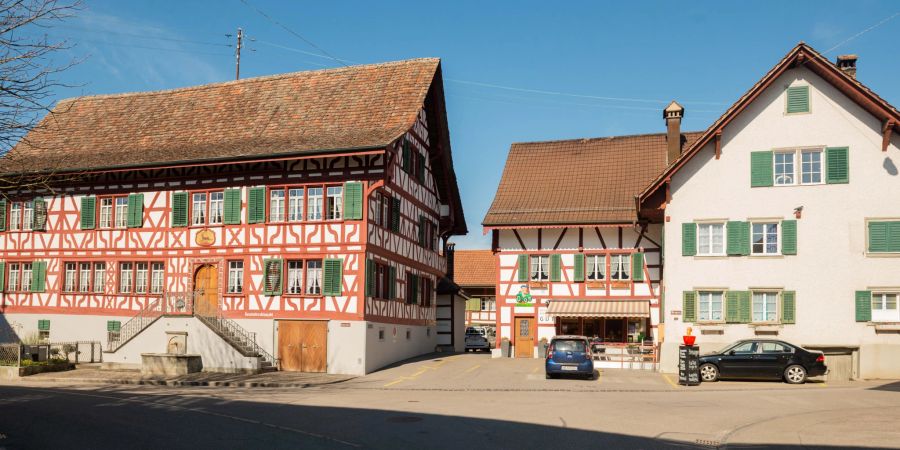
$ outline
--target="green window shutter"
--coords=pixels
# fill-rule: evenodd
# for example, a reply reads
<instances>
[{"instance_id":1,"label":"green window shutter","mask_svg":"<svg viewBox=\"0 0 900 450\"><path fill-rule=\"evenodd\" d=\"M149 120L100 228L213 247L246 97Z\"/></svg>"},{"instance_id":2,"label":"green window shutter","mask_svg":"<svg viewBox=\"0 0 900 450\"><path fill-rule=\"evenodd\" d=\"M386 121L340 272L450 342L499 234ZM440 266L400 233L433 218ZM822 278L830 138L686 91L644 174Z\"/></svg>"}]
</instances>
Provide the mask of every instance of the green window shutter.
<instances>
[{"instance_id":1,"label":"green window shutter","mask_svg":"<svg viewBox=\"0 0 900 450\"><path fill-rule=\"evenodd\" d=\"M764 187L773 186L774 182L773 151L756 151L751 153L751 187Z\"/></svg>"},{"instance_id":2,"label":"green window shutter","mask_svg":"<svg viewBox=\"0 0 900 450\"><path fill-rule=\"evenodd\" d=\"M389 269L389 281L388 288L389 298L394 299L397 297L396 292L396 284L397 280L396 273L396 267L391 266Z\"/></svg>"},{"instance_id":3,"label":"green window shutter","mask_svg":"<svg viewBox=\"0 0 900 450\"><path fill-rule=\"evenodd\" d=\"M887 246L888 244L887 252L900 252L900 221L892 221L887 224Z\"/></svg>"},{"instance_id":4,"label":"green window shutter","mask_svg":"<svg viewBox=\"0 0 900 450\"><path fill-rule=\"evenodd\" d=\"M809 96L809 86L793 86L787 88L786 103L786 110L788 114L797 113L806 113L810 111Z\"/></svg>"},{"instance_id":5,"label":"green window shutter","mask_svg":"<svg viewBox=\"0 0 900 450\"><path fill-rule=\"evenodd\" d=\"M46 261L34 261L32 267L32 275L31 292L45 292L46 286Z\"/></svg>"},{"instance_id":6,"label":"green window shutter","mask_svg":"<svg viewBox=\"0 0 900 450\"><path fill-rule=\"evenodd\" d=\"M401 200L398 198L392 198L391 213L391 230L394 232L400 232Z\"/></svg>"},{"instance_id":7,"label":"green window shutter","mask_svg":"<svg viewBox=\"0 0 900 450\"><path fill-rule=\"evenodd\" d=\"M188 226L188 192L174 192L172 195L172 227L184 227Z\"/></svg>"},{"instance_id":8,"label":"green window shutter","mask_svg":"<svg viewBox=\"0 0 900 450\"><path fill-rule=\"evenodd\" d=\"M745 255L749 254L750 243L749 222L733 221L726 222L727 243L726 251L728 255Z\"/></svg>"},{"instance_id":9,"label":"green window shutter","mask_svg":"<svg viewBox=\"0 0 900 450\"><path fill-rule=\"evenodd\" d=\"M127 228L140 228L143 224L143 213L144 199L143 194L130 194L128 198L127 215Z\"/></svg>"},{"instance_id":10,"label":"green window shutter","mask_svg":"<svg viewBox=\"0 0 900 450\"><path fill-rule=\"evenodd\" d=\"M873 292L866 290L855 292L855 318L857 322L867 322L871 321L872 293Z\"/></svg>"},{"instance_id":11,"label":"green window shutter","mask_svg":"<svg viewBox=\"0 0 900 450\"><path fill-rule=\"evenodd\" d=\"M402 145L402 167L403 171L409 173L411 165L411 150L409 140L404 138Z\"/></svg>"},{"instance_id":12,"label":"green window shutter","mask_svg":"<svg viewBox=\"0 0 900 450\"><path fill-rule=\"evenodd\" d=\"M323 262L323 271L324 279L323 294L330 296L342 296L342 278L343 260L338 258L326 259Z\"/></svg>"},{"instance_id":13,"label":"green window shutter","mask_svg":"<svg viewBox=\"0 0 900 450\"><path fill-rule=\"evenodd\" d=\"M574 282L585 282L585 255L580 253L574 255Z\"/></svg>"},{"instance_id":14,"label":"green window shutter","mask_svg":"<svg viewBox=\"0 0 900 450\"><path fill-rule=\"evenodd\" d=\"M96 198L92 196L86 196L81 198L81 209L80 226L82 230L90 230L95 228L96 212Z\"/></svg>"},{"instance_id":15,"label":"green window shutter","mask_svg":"<svg viewBox=\"0 0 900 450\"><path fill-rule=\"evenodd\" d=\"M529 260L528 255L522 254L518 256L518 272L517 281L524 282L528 281L528 266Z\"/></svg>"},{"instance_id":16,"label":"green window shutter","mask_svg":"<svg viewBox=\"0 0 900 450\"><path fill-rule=\"evenodd\" d=\"M276 296L282 294L282 282L283 278L282 274L283 262L281 259L264 259L263 264L264 271L263 276L263 294L267 296Z\"/></svg>"},{"instance_id":17,"label":"green window shutter","mask_svg":"<svg viewBox=\"0 0 900 450\"><path fill-rule=\"evenodd\" d=\"M727 323L740 323L740 291L727 291L725 295L725 318Z\"/></svg>"},{"instance_id":18,"label":"green window shutter","mask_svg":"<svg viewBox=\"0 0 900 450\"><path fill-rule=\"evenodd\" d=\"M558 254L551 254L550 257L550 281L555 282L561 281L561 256Z\"/></svg>"},{"instance_id":19,"label":"green window shutter","mask_svg":"<svg viewBox=\"0 0 900 450\"><path fill-rule=\"evenodd\" d=\"M751 314L751 293L748 291L739 291L739 319L740 323L750 323L752 315Z\"/></svg>"},{"instance_id":20,"label":"green window shutter","mask_svg":"<svg viewBox=\"0 0 900 450\"><path fill-rule=\"evenodd\" d=\"M849 147L830 147L825 149L825 160L826 184L844 184L849 183Z\"/></svg>"},{"instance_id":21,"label":"green window shutter","mask_svg":"<svg viewBox=\"0 0 900 450\"><path fill-rule=\"evenodd\" d=\"M889 247L888 242L888 222L879 222L873 221L868 223L868 252L887 252Z\"/></svg>"},{"instance_id":22,"label":"green window shutter","mask_svg":"<svg viewBox=\"0 0 900 450\"><path fill-rule=\"evenodd\" d=\"M417 158L418 165L416 173L418 181L423 184L426 178L425 176L426 168L426 156L419 154Z\"/></svg>"},{"instance_id":23,"label":"green window shutter","mask_svg":"<svg viewBox=\"0 0 900 450\"><path fill-rule=\"evenodd\" d=\"M3 199L0 199L0 231L5 231L6 229L7 200Z\"/></svg>"},{"instance_id":24,"label":"green window shutter","mask_svg":"<svg viewBox=\"0 0 900 450\"><path fill-rule=\"evenodd\" d=\"M696 292L692 291L683 291L683 323L692 323L696 321L697 302L696 301Z\"/></svg>"},{"instance_id":25,"label":"green window shutter","mask_svg":"<svg viewBox=\"0 0 900 450\"><path fill-rule=\"evenodd\" d=\"M365 291L365 295L369 297L373 297L375 292L376 276L376 269L374 261L370 259L366 259L366 270Z\"/></svg>"},{"instance_id":26,"label":"green window shutter","mask_svg":"<svg viewBox=\"0 0 900 450\"><path fill-rule=\"evenodd\" d=\"M682 252L683 256L692 256L696 255L696 224L692 223L682 223Z\"/></svg>"},{"instance_id":27,"label":"green window shutter","mask_svg":"<svg viewBox=\"0 0 900 450\"><path fill-rule=\"evenodd\" d=\"M632 263L632 280L638 282L644 281L644 253L637 252L633 254L631 259Z\"/></svg>"},{"instance_id":28,"label":"green window shutter","mask_svg":"<svg viewBox=\"0 0 900 450\"><path fill-rule=\"evenodd\" d=\"M781 295L781 323L788 324L795 324L796 296L795 291L783 291Z\"/></svg>"},{"instance_id":29,"label":"green window shutter","mask_svg":"<svg viewBox=\"0 0 900 450\"><path fill-rule=\"evenodd\" d=\"M224 224L233 225L241 224L241 188L236 188L234 189L226 189L224 192L224 215L223 220Z\"/></svg>"},{"instance_id":30,"label":"green window shutter","mask_svg":"<svg viewBox=\"0 0 900 450\"><path fill-rule=\"evenodd\" d=\"M38 330L41 331L49 331L50 329L50 320L44 319L39 319L38 322Z\"/></svg>"},{"instance_id":31,"label":"green window shutter","mask_svg":"<svg viewBox=\"0 0 900 450\"><path fill-rule=\"evenodd\" d=\"M121 322L119 321L109 320L111 321L107 321L107 331L110 332L119 332L121 329Z\"/></svg>"},{"instance_id":32,"label":"green window shutter","mask_svg":"<svg viewBox=\"0 0 900 450\"><path fill-rule=\"evenodd\" d=\"M419 215L418 228L418 242L420 246L425 246L425 229L426 225L425 223L425 219L423 215Z\"/></svg>"},{"instance_id":33,"label":"green window shutter","mask_svg":"<svg viewBox=\"0 0 900 450\"><path fill-rule=\"evenodd\" d=\"M363 187L362 183L356 182L348 182L344 184L343 190L344 196L344 218L352 220L361 220L363 217Z\"/></svg>"},{"instance_id":34,"label":"green window shutter","mask_svg":"<svg viewBox=\"0 0 900 450\"><path fill-rule=\"evenodd\" d=\"M0 262L0 292L4 292L6 286L5 283L5 262L1 261Z\"/></svg>"},{"instance_id":35,"label":"green window shutter","mask_svg":"<svg viewBox=\"0 0 900 450\"><path fill-rule=\"evenodd\" d=\"M248 194L248 224L264 223L266 216L266 191L265 187L254 187L249 189Z\"/></svg>"},{"instance_id":36,"label":"green window shutter","mask_svg":"<svg viewBox=\"0 0 900 450\"><path fill-rule=\"evenodd\" d=\"M47 213L47 205L45 201L42 197L36 197L33 201L33 221L32 230L37 231L46 231Z\"/></svg>"},{"instance_id":37,"label":"green window shutter","mask_svg":"<svg viewBox=\"0 0 900 450\"><path fill-rule=\"evenodd\" d=\"M407 300L407 304L416 304L417 302L418 291L419 277L410 273L409 277L410 289L409 293Z\"/></svg>"},{"instance_id":38,"label":"green window shutter","mask_svg":"<svg viewBox=\"0 0 900 450\"><path fill-rule=\"evenodd\" d=\"M782 246L782 254L787 255L797 255L797 220L785 220L781 222Z\"/></svg>"}]
</instances>

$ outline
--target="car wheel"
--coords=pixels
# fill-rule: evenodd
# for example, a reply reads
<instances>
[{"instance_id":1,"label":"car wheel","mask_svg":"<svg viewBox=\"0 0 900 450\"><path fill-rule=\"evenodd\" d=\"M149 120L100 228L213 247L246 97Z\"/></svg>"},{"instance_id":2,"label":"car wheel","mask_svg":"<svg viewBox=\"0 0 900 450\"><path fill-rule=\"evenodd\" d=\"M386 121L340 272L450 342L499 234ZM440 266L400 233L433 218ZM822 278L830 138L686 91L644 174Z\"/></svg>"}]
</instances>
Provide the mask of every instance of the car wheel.
<instances>
[{"instance_id":1,"label":"car wheel","mask_svg":"<svg viewBox=\"0 0 900 450\"><path fill-rule=\"evenodd\" d=\"M546 379L554 379L558 376L556 374L548 373L546 373L545 376Z\"/></svg>"},{"instance_id":2,"label":"car wheel","mask_svg":"<svg viewBox=\"0 0 900 450\"><path fill-rule=\"evenodd\" d=\"M703 382L713 382L717 381L719 377L719 373L717 368L715 365L707 363L708 364L703 364L700 368L700 377Z\"/></svg>"},{"instance_id":3,"label":"car wheel","mask_svg":"<svg viewBox=\"0 0 900 450\"><path fill-rule=\"evenodd\" d=\"M794 384L802 384L806 381L807 375L805 368L799 365L791 365L785 369L784 378L787 383Z\"/></svg>"}]
</instances>

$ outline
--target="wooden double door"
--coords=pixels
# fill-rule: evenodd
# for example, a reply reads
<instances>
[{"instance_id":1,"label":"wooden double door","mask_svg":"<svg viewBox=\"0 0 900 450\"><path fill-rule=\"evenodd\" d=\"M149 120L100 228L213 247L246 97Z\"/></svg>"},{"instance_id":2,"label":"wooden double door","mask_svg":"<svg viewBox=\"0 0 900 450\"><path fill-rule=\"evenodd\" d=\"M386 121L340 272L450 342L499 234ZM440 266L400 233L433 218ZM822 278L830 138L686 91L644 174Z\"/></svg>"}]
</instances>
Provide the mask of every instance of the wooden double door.
<instances>
[{"instance_id":1,"label":"wooden double door","mask_svg":"<svg viewBox=\"0 0 900 450\"><path fill-rule=\"evenodd\" d=\"M327 344L327 321L308 321L299 320L295 321L278 321L278 339L279 357L281 364L281 369L287 371L314 372L326 372Z\"/></svg>"}]
</instances>

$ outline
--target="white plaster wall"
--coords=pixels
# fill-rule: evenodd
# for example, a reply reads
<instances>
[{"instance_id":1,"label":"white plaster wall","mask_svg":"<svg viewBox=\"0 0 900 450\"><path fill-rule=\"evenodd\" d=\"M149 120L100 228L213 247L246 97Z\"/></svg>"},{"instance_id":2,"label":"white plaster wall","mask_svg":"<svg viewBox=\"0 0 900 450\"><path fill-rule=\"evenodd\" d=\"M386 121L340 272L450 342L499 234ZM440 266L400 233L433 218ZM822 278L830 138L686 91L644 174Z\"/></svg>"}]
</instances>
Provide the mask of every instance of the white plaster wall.
<instances>
[{"instance_id":1,"label":"white plaster wall","mask_svg":"<svg viewBox=\"0 0 900 450\"><path fill-rule=\"evenodd\" d=\"M368 322L365 337L366 358L365 363L365 372L370 373L393 363L434 351L437 344L437 334L434 326L423 326L399 325L375 322ZM384 329L384 339L379 339L378 333L380 329ZM406 340L406 330L410 330L411 338Z\"/></svg>"},{"instance_id":2,"label":"white plaster wall","mask_svg":"<svg viewBox=\"0 0 900 450\"><path fill-rule=\"evenodd\" d=\"M123 324L132 317L81 315L46 314L0 314L0 342L13 342L38 334L38 320L50 320L50 342L81 341L99 341L104 347L107 342L107 321L118 320Z\"/></svg>"},{"instance_id":3,"label":"white plaster wall","mask_svg":"<svg viewBox=\"0 0 900 450\"><path fill-rule=\"evenodd\" d=\"M866 218L900 218L900 202L887 200L900 198L900 139L895 135L886 153L881 151L881 123L806 68L793 68L784 74L723 131L721 159L715 161L713 145L708 145L674 176L671 183L672 199L665 211L670 220L665 227L666 341L661 369L671 371L675 368L673 354L686 327L672 310L682 310L682 292L702 287L721 287L733 289L774 288L796 291L796 325L783 325L777 337L799 345L836 346L861 346L861 377L884 373L888 366L893 376L900 376L900 367L865 360L888 354L882 346L900 346L900 334L876 334L870 325L855 322L854 291L871 288L900 288L900 258L866 256ZM792 219L794 207L803 206L802 218L798 222L798 255L771 257L735 257L709 258L681 256L681 223L707 219L742 220L757 218ZM750 188L750 152L800 146L849 146L849 184ZM784 88L793 83L809 83L811 114L785 115ZM697 342L713 346L756 335L753 328L745 324L725 325L723 335L700 335ZM879 351L865 351L867 344L878 344Z\"/></svg>"},{"instance_id":4,"label":"white plaster wall","mask_svg":"<svg viewBox=\"0 0 900 450\"><path fill-rule=\"evenodd\" d=\"M362 321L345 321L333 320L328 322L327 349L327 372L333 374L362 375L366 373L365 368L366 354L365 356L366 322Z\"/></svg>"}]
</instances>

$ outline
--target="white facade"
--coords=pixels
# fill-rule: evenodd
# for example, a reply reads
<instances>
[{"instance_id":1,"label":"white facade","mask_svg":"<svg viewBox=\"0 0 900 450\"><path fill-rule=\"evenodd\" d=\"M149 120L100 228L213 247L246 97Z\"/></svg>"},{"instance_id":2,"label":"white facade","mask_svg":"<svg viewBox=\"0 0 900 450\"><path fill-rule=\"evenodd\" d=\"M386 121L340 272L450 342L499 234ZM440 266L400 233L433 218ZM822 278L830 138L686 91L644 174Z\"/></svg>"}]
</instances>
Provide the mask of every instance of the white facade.
<instances>
[{"instance_id":1,"label":"white facade","mask_svg":"<svg viewBox=\"0 0 900 450\"><path fill-rule=\"evenodd\" d=\"M672 176L664 230L665 254L665 340L662 350L661 371L676 371L677 347L688 326L692 326L702 351L713 350L738 339L758 336L775 337L806 347L846 349L855 353L856 372L863 378L900 377L900 335L895 331L877 331L874 322L856 322L854 292L861 290L900 292L900 254L872 254L867 252L867 221L871 219L897 219L900 215L900 174L900 139L895 133L886 151L882 151L882 122L809 69L799 66L783 73L722 130L720 159L712 141ZM777 222L794 219L794 210L802 206L802 214L797 221L797 255L781 255L781 229L778 230L778 253L770 256L683 256L682 251L682 223L741 221ZM780 324L780 312L774 324L707 322L684 323L684 291L796 291L795 324ZM751 152L767 150L818 149L829 147L849 147L849 182L845 184L824 184L751 187ZM786 87L809 85L810 113L786 114ZM798 152L793 160L799 170L801 156ZM883 320L900 323L900 316Z\"/></svg>"}]
</instances>

